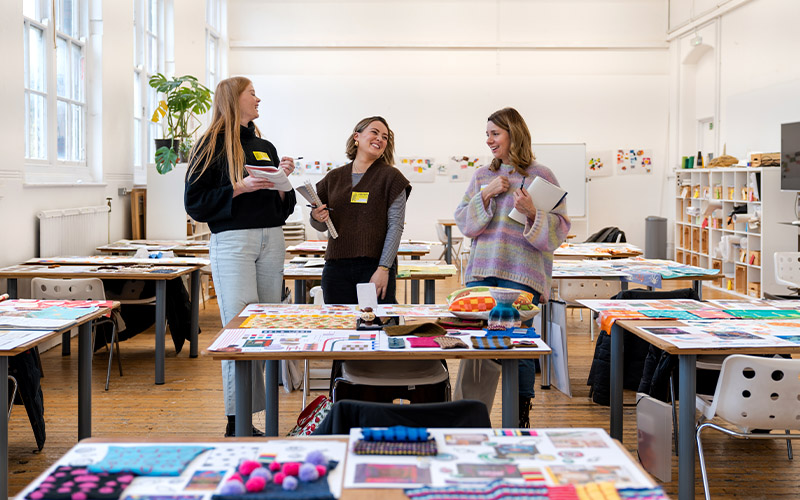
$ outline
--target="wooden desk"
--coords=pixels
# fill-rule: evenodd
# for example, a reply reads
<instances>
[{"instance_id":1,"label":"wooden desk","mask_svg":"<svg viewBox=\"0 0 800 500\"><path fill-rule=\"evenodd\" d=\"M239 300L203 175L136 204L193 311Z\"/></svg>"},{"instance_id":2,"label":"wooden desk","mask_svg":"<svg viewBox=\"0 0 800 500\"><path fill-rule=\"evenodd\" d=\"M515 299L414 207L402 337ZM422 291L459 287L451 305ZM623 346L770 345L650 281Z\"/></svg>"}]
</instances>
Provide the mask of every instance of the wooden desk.
<instances>
[{"instance_id":1,"label":"wooden desk","mask_svg":"<svg viewBox=\"0 0 800 500\"><path fill-rule=\"evenodd\" d=\"M326 242L322 241L307 241L299 245L290 246L286 248L286 252L291 255L308 256L324 256L326 249ZM430 245L401 243L396 254L399 256L407 256L414 260L418 260L422 257L430 253Z\"/></svg>"},{"instance_id":2,"label":"wooden desk","mask_svg":"<svg viewBox=\"0 0 800 500\"><path fill-rule=\"evenodd\" d=\"M160 385L165 383L165 348L164 344L166 331L166 281L191 273L191 296L190 357L197 357L198 348L200 271L203 265L184 266L140 268L129 266L112 266L108 265L98 266L66 265L28 265L24 264L0 269L0 278L8 279L8 293L13 298L17 298L17 279L41 277L46 278L88 278L142 280L155 281L156 297L155 326L156 330L155 343L155 384Z\"/></svg>"},{"instance_id":3,"label":"wooden desk","mask_svg":"<svg viewBox=\"0 0 800 500\"><path fill-rule=\"evenodd\" d=\"M611 380L610 403L610 435L616 439L622 441L623 419L623 398L622 375L624 358L623 343L624 332L628 331L670 354L677 355L679 359L679 436L678 440L679 472L679 499L684 500L692 500L695 494L695 445L696 399L696 362L698 354L713 354L717 355L738 354L800 354L800 345L789 346L777 344L773 347L683 348L668 342L642 329L647 327L682 326L680 322L668 320L617 320L611 328ZM754 324L760 321L752 320Z\"/></svg>"},{"instance_id":4,"label":"wooden desk","mask_svg":"<svg viewBox=\"0 0 800 500\"><path fill-rule=\"evenodd\" d=\"M110 308L101 308L79 318L65 328L50 331L23 345L12 349L0 349L0 402L7 403L9 398L7 381L8 375L9 357L14 356L34 347L54 337L59 336L73 328L78 327L79 331L78 402L78 436L80 440L91 436L91 392L92 348L92 321L110 312ZM0 500L8 500L8 413L4 404L0 412ZM119 307L117 302L114 307Z\"/></svg>"},{"instance_id":5,"label":"wooden desk","mask_svg":"<svg viewBox=\"0 0 800 500\"><path fill-rule=\"evenodd\" d=\"M138 249L143 247L151 252L164 251L172 251L175 255L186 256L209 255L209 241L197 240L131 240L123 239L113 243L100 246L96 248L100 253L123 254L130 254L135 253Z\"/></svg>"},{"instance_id":6,"label":"wooden desk","mask_svg":"<svg viewBox=\"0 0 800 500\"><path fill-rule=\"evenodd\" d=\"M643 251L636 246L623 243L577 243L559 246L554 252L554 259L607 259L637 257L642 255Z\"/></svg>"},{"instance_id":7,"label":"wooden desk","mask_svg":"<svg viewBox=\"0 0 800 500\"><path fill-rule=\"evenodd\" d=\"M444 229L447 239L445 250L445 260L447 264L452 264L452 250L453 246L452 239L452 227L457 225L454 219L440 219L436 222L442 225Z\"/></svg>"},{"instance_id":8,"label":"wooden desk","mask_svg":"<svg viewBox=\"0 0 800 500\"><path fill-rule=\"evenodd\" d=\"M266 360L266 435L277 435L279 414L278 385L279 360L399 360L484 359L500 359L502 366L502 419L503 427L513 428L518 426L519 399L518 390L518 360L523 359L536 359L551 352L550 348L538 338L536 348L519 348L500 350L458 349L420 350L411 348L382 351L312 351L308 350L288 351L267 350L252 352L237 352L203 351L216 360L235 360L236 407L236 436L249 436L252 429L252 402L250 397L252 390L252 361ZM227 329L239 328L246 318L238 316L225 326L215 339Z\"/></svg>"}]
</instances>

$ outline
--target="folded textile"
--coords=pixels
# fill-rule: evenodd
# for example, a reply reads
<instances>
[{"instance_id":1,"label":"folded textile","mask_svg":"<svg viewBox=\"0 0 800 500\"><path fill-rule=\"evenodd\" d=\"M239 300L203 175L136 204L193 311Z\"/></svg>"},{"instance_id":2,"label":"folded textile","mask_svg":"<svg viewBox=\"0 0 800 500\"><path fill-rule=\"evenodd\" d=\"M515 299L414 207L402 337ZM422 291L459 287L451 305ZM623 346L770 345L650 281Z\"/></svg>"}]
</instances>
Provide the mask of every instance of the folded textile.
<instances>
[{"instance_id":1,"label":"folded textile","mask_svg":"<svg viewBox=\"0 0 800 500\"><path fill-rule=\"evenodd\" d=\"M439 347L439 344L434 340L439 337L413 337L408 339L407 338L410 348L434 348Z\"/></svg>"},{"instance_id":2,"label":"folded textile","mask_svg":"<svg viewBox=\"0 0 800 500\"><path fill-rule=\"evenodd\" d=\"M420 337L429 337L446 335L446 330L437 324L432 322L426 322L417 324L384 327L384 330L388 336L414 335Z\"/></svg>"},{"instance_id":3,"label":"folded textile","mask_svg":"<svg viewBox=\"0 0 800 500\"><path fill-rule=\"evenodd\" d=\"M363 440L368 441L393 442L421 442L429 440L430 437L427 429L423 427L412 427L400 425L386 428L362 428L362 436Z\"/></svg>"},{"instance_id":4,"label":"folded textile","mask_svg":"<svg viewBox=\"0 0 800 500\"><path fill-rule=\"evenodd\" d=\"M457 329L481 329L486 326L486 321L482 319L447 318L440 318L435 322L444 328Z\"/></svg>"},{"instance_id":5,"label":"folded textile","mask_svg":"<svg viewBox=\"0 0 800 500\"><path fill-rule=\"evenodd\" d=\"M470 337L474 349L509 349L513 348L510 338L506 337Z\"/></svg>"},{"instance_id":6,"label":"folded textile","mask_svg":"<svg viewBox=\"0 0 800 500\"><path fill-rule=\"evenodd\" d=\"M144 476L179 476L188 464L199 454L212 448L197 446L157 446L131 446L127 447L115 446L110 446L106 455L101 461L87 467L89 471L94 473L105 472L129 472Z\"/></svg>"},{"instance_id":7,"label":"folded textile","mask_svg":"<svg viewBox=\"0 0 800 500\"><path fill-rule=\"evenodd\" d=\"M411 500L439 500L457 498L483 499L490 500L526 498L545 500L549 499L570 500L580 500L574 485L548 486L542 483L526 484L516 484L496 480L486 484L469 484L439 487L428 486L405 490L406 496Z\"/></svg>"},{"instance_id":8,"label":"folded textile","mask_svg":"<svg viewBox=\"0 0 800 500\"><path fill-rule=\"evenodd\" d=\"M526 338L533 339L540 338L540 335L536 333L535 328L517 327L508 328L499 330L493 330L485 329L486 337L495 336L500 336L512 338Z\"/></svg>"},{"instance_id":9,"label":"folded textile","mask_svg":"<svg viewBox=\"0 0 800 500\"><path fill-rule=\"evenodd\" d=\"M468 348L467 344L460 339L456 337L441 336L439 337L434 337L433 339L440 347L444 349L463 348Z\"/></svg>"},{"instance_id":10,"label":"folded textile","mask_svg":"<svg viewBox=\"0 0 800 500\"><path fill-rule=\"evenodd\" d=\"M92 473L85 467L59 466L34 489L26 498L30 500L71 500L81 494L83 499L106 500L117 499L121 496L122 492L136 476L128 472L120 473L112 473L106 472Z\"/></svg>"},{"instance_id":11,"label":"folded textile","mask_svg":"<svg viewBox=\"0 0 800 500\"><path fill-rule=\"evenodd\" d=\"M436 456L438 453L436 442L433 438L427 441L415 442L395 442L358 440L353 450L355 454L362 455L400 455L423 456Z\"/></svg>"}]
</instances>

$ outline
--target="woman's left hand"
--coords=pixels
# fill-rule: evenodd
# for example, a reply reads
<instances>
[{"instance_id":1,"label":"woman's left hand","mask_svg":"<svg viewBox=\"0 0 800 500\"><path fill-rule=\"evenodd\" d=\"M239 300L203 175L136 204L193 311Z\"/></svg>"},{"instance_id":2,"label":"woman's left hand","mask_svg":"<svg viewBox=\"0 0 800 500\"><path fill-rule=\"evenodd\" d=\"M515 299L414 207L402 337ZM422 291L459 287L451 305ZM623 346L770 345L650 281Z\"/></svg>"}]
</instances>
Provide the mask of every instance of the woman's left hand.
<instances>
[{"instance_id":1,"label":"woman's left hand","mask_svg":"<svg viewBox=\"0 0 800 500\"><path fill-rule=\"evenodd\" d=\"M370 282L375 284L376 288L377 297L380 299L386 298L385 297L388 286L389 278L389 270L382 267L378 267L371 277Z\"/></svg>"},{"instance_id":2,"label":"woman's left hand","mask_svg":"<svg viewBox=\"0 0 800 500\"><path fill-rule=\"evenodd\" d=\"M523 189L519 189L513 192L514 200L514 207L520 212L524 214L527 218L532 220L535 219L537 211L527 190Z\"/></svg>"},{"instance_id":3,"label":"woman's left hand","mask_svg":"<svg viewBox=\"0 0 800 500\"><path fill-rule=\"evenodd\" d=\"M293 158L284 156L282 157L280 162L279 167L283 169L286 175L288 176L294 171L295 167Z\"/></svg>"}]
</instances>

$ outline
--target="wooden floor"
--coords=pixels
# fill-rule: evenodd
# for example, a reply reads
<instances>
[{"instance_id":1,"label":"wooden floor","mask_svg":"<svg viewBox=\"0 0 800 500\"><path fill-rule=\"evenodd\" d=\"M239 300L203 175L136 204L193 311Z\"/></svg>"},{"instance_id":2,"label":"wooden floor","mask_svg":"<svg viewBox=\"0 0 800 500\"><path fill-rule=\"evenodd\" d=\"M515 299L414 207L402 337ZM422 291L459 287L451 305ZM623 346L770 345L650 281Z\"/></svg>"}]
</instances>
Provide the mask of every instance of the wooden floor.
<instances>
[{"instance_id":1,"label":"wooden floor","mask_svg":"<svg viewBox=\"0 0 800 500\"><path fill-rule=\"evenodd\" d=\"M222 437L225 429L220 364L202 356L192 360L188 356L188 346L176 357L171 341L167 338L166 385L154 386L154 332L150 330L122 343L124 377L113 371L109 392L104 391L107 357L106 351L97 351L93 367L93 437L162 437L179 439L183 436L214 439ZM47 442L42 452L36 452L34 438L23 407L13 409L9 432L10 495L14 495L77 442L77 341L73 338L73 356L63 358L58 348L42 354L45 377L42 381L46 412ZM705 440L707 461L710 465L711 490L715 498L800 498L800 458L789 461L783 441L744 442L709 432ZM588 315L584 313L582 321L577 310L568 312L570 378L573 395L570 399L557 390L541 390L537 384L531 422L534 427L599 427L608 429L609 409L593 404L588 397L588 388L585 384L593 353L593 344L589 339ZM205 348L221 327L216 302L211 299L200 313L200 347ZM293 426L301 407L301 392L288 394L281 391L280 432L285 433ZM624 445L635 455L636 440L634 394L626 392ZM459 287L458 278L437 282L437 302L442 302L445 294ZM677 458L673 457L673 482L662 485L670 495L677 498ZM500 391L491 415L493 426L500 427ZM698 464L696 490L698 498L703 497ZM257 427L264 428L262 415L253 420ZM457 374L457 363L450 363L451 377ZM398 297L402 302L403 284L399 284ZM714 293L706 291L706 299Z\"/></svg>"}]
</instances>

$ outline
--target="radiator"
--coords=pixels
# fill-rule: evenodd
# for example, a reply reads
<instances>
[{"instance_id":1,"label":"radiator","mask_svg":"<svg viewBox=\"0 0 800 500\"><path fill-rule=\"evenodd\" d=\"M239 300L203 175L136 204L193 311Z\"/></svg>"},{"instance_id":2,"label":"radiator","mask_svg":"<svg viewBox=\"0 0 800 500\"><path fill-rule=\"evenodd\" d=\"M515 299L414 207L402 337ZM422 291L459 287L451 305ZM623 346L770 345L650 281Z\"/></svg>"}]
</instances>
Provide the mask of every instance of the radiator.
<instances>
[{"instance_id":1,"label":"radiator","mask_svg":"<svg viewBox=\"0 0 800 500\"><path fill-rule=\"evenodd\" d=\"M108 243L108 213L110 208L106 205L65 209L48 210L38 212L37 216L39 220L39 257L68 256L81 256L92 255L96 253L96 247Z\"/></svg>"}]
</instances>

